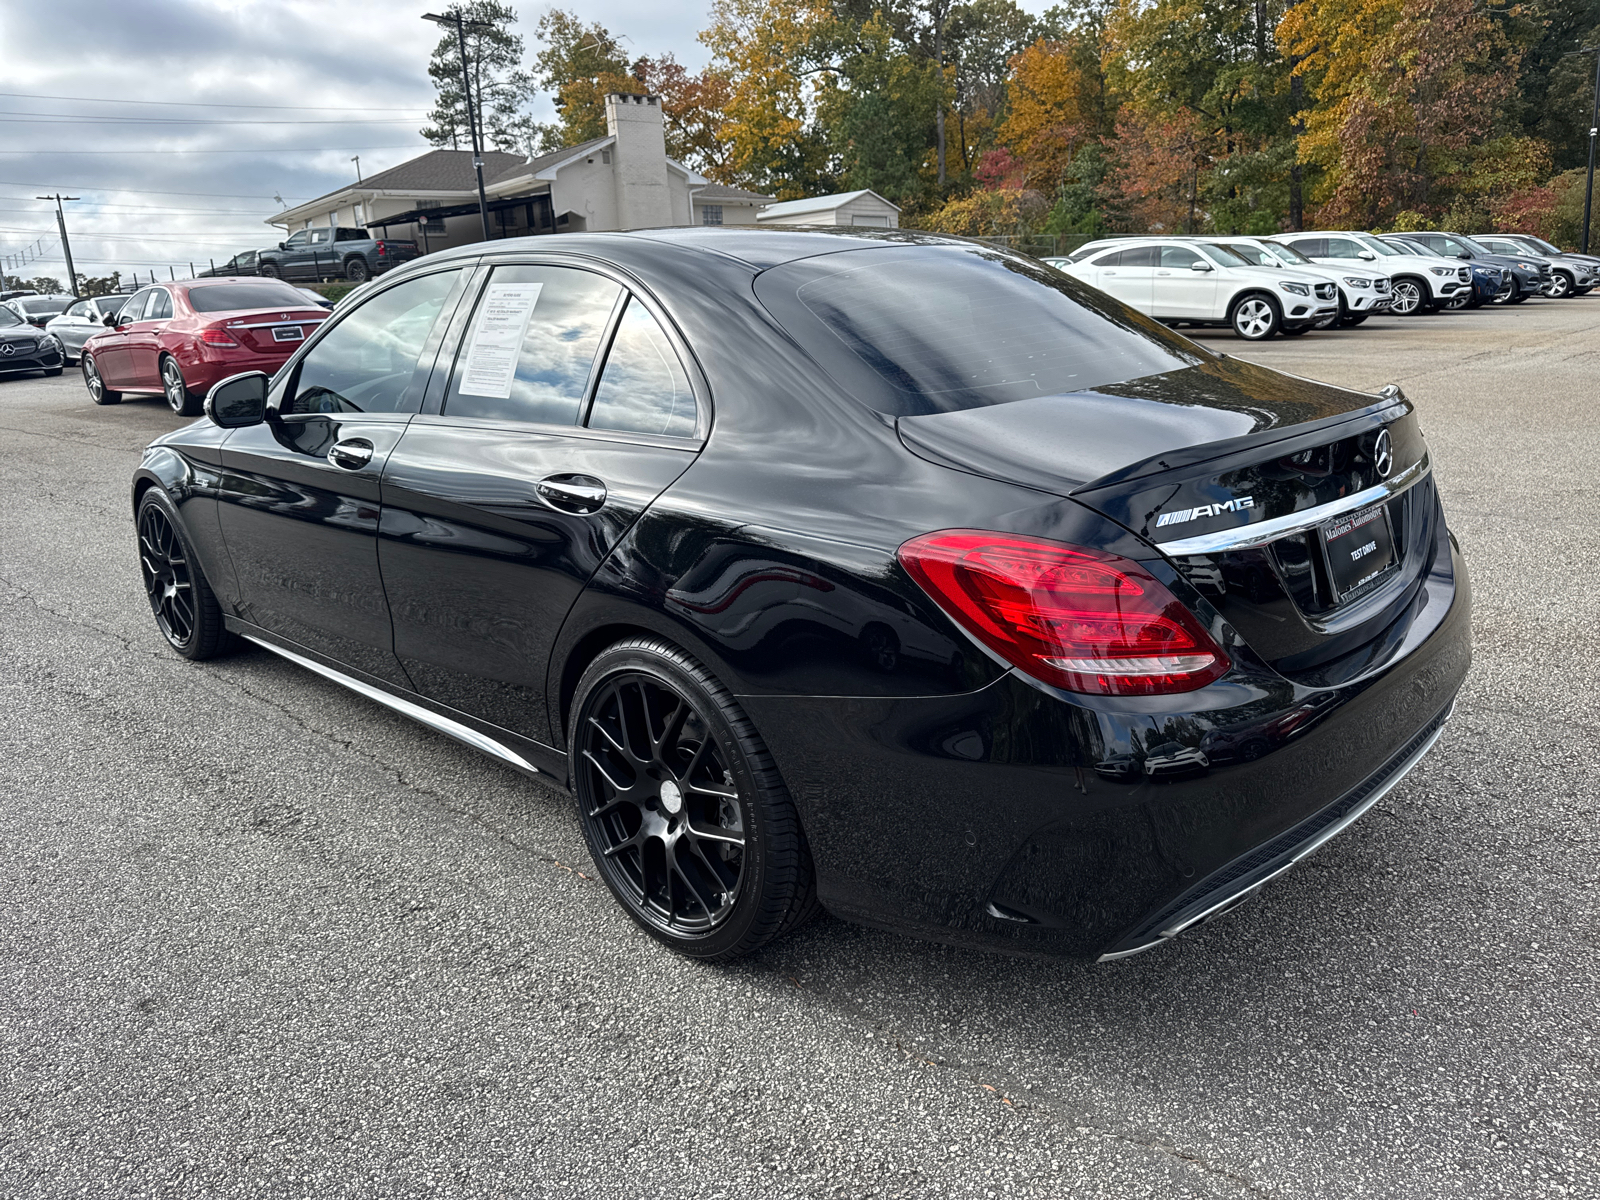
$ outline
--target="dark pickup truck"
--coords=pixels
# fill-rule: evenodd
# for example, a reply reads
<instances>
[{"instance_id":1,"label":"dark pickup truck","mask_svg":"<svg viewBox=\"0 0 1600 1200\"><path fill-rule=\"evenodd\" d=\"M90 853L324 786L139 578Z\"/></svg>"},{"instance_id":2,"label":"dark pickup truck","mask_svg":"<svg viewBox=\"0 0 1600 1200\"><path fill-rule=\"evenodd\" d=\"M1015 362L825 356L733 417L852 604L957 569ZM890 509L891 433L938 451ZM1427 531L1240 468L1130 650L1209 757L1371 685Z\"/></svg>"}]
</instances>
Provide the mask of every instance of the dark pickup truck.
<instances>
[{"instance_id":1,"label":"dark pickup truck","mask_svg":"<svg viewBox=\"0 0 1600 1200\"><path fill-rule=\"evenodd\" d=\"M321 279L340 277L356 282L361 282L420 255L415 242L373 238L365 228L325 226L299 230L275 248L260 250L256 265L257 273L265 277L292 279Z\"/></svg>"}]
</instances>

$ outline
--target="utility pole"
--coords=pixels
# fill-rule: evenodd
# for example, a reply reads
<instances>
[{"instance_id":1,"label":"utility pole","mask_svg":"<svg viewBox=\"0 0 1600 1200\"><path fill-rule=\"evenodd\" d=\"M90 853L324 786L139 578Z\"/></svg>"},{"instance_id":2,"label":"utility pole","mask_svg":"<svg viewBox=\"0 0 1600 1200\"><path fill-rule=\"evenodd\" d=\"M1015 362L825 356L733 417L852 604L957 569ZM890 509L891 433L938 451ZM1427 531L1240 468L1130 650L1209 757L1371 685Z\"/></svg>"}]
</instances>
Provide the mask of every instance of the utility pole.
<instances>
[{"instance_id":1,"label":"utility pole","mask_svg":"<svg viewBox=\"0 0 1600 1200\"><path fill-rule=\"evenodd\" d=\"M57 206L58 224L68 275L68 289L76 299L79 295L76 277L64 216L63 201L76 201L79 197L67 197L58 193L52 196L40 196L35 199L56 201ZM1592 171L1592 149L1591 151L1591 175Z\"/></svg>"},{"instance_id":2,"label":"utility pole","mask_svg":"<svg viewBox=\"0 0 1600 1200\"><path fill-rule=\"evenodd\" d=\"M444 15L424 14L422 19L442 26L453 24L457 34L463 81L463 97L469 128L480 207L483 241L491 240L486 194L483 179L483 154L475 115L464 35L465 26L471 25L475 28L493 28L489 22L474 22L465 20L459 8L454 8Z\"/></svg>"},{"instance_id":3,"label":"utility pole","mask_svg":"<svg viewBox=\"0 0 1600 1200\"><path fill-rule=\"evenodd\" d=\"M1588 162L1580 253L1587 254L1589 250L1592 205L1596 159L1596 141L1600 128L1600 46L1592 46L1561 54L1561 58L1592 54L1596 54L1595 86L1590 128L1588 134Z\"/></svg>"},{"instance_id":4,"label":"utility pole","mask_svg":"<svg viewBox=\"0 0 1600 1200\"><path fill-rule=\"evenodd\" d=\"M358 184L363 182L360 166L360 156L356 154L351 160L355 165L358 177Z\"/></svg>"}]
</instances>

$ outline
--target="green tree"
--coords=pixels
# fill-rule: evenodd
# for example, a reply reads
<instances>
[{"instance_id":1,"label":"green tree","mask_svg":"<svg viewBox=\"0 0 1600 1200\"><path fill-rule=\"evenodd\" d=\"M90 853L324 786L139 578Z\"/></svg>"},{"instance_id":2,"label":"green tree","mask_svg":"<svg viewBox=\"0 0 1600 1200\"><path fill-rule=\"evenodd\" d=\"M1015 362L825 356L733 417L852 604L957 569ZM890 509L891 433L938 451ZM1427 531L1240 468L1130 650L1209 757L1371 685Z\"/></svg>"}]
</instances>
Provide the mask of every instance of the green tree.
<instances>
[{"instance_id":1,"label":"green tree","mask_svg":"<svg viewBox=\"0 0 1600 1200\"><path fill-rule=\"evenodd\" d=\"M471 81L473 108L487 150L525 151L531 120L524 109L532 94L530 77L522 70L523 38L511 31L517 17L514 9L495 0L472 0L446 10L474 23L464 31L468 69ZM455 25L445 25L429 61L428 73L436 88L436 102L421 135L435 146L470 150L471 140L467 106L464 97L460 47Z\"/></svg>"}]
</instances>

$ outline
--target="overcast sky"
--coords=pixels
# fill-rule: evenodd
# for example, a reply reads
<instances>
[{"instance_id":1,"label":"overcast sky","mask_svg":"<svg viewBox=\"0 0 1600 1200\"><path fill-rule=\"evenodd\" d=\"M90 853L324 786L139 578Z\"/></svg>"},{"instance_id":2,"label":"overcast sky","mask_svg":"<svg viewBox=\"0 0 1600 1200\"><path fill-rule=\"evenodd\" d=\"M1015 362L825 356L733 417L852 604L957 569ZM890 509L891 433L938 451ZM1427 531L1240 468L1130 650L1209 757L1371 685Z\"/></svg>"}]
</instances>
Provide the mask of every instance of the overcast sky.
<instances>
[{"instance_id":1,"label":"overcast sky","mask_svg":"<svg viewBox=\"0 0 1600 1200\"><path fill-rule=\"evenodd\" d=\"M8 274L65 276L52 204L34 197L58 191L82 198L65 206L75 262L79 274L179 272L274 240L265 219L282 207L324 194L355 178L354 154L367 176L428 149L418 132L434 97L425 67L439 30L418 18L442 5L346 0L56 0L25 2L0 3L0 247ZM708 57L695 36L707 22L709 0L583 0L562 5L622 36L630 54L672 53L693 70ZM530 53L535 47L533 25L550 4L515 4ZM1024 9L1041 12L1049 0L1022 0ZM538 119L553 115L545 98Z\"/></svg>"}]
</instances>

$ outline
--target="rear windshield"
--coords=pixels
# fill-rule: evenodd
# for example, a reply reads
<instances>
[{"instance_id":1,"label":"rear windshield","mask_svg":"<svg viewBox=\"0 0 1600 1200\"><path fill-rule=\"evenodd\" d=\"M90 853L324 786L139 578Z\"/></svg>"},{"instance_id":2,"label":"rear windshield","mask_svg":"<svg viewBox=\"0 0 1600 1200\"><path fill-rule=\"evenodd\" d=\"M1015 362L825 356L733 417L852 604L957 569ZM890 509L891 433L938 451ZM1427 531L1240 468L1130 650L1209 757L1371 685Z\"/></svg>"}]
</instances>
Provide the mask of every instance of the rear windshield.
<instances>
[{"instance_id":1,"label":"rear windshield","mask_svg":"<svg viewBox=\"0 0 1600 1200\"><path fill-rule=\"evenodd\" d=\"M13 301L25 312L33 315L54 314L62 313L74 300L70 297L62 298L48 298L36 299L26 298Z\"/></svg>"},{"instance_id":2,"label":"rear windshield","mask_svg":"<svg viewBox=\"0 0 1600 1200\"><path fill-rule=\"evenodd\" d=\"M251 309L280 308L306 308L310 302L296 289L282 282L264 281L259 283L221 284L191 287L188 292L189 303L196 312L214 312Z\"/></svg>"},{"instance_id":3,"label":"rear windshield","mask_svg":"<svg viewBox=\"0 0 1600 1200\"><path fill-rule=\"evenodd\" d=\"M1023 257L983 247L911 246L878 248L819 256L767 270L757 280L757 295L791 333L851 393L883 412L901 417L962 410L1033 397L1074 392L1187 367L1210 359L1205 351L1094 288Z\"/></svg>"}]
</instances>

